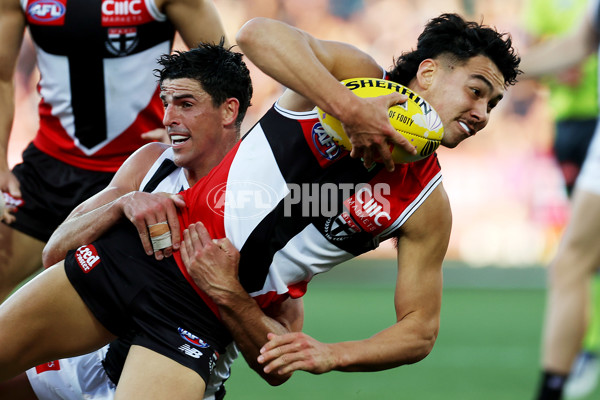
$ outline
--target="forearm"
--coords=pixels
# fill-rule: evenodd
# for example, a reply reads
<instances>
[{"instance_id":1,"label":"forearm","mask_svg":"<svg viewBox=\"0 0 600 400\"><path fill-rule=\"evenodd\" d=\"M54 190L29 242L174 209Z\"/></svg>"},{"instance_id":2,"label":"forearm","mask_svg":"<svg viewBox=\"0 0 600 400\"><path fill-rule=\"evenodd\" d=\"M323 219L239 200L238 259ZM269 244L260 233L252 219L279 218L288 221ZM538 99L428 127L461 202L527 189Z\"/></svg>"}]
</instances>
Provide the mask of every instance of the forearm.
<instances>
[{"instance_id":1,"label":"forearm","mask_svg":"<svg viewBox=\"0 0 600 400\"><path fill-rule=\"evenodd\" d=\"M13 77L25 27L25 17L21 9L19 1L14 0L0 1L0 36L3 42L0 51L0 173L7 167L7 154L9 137L12 126L14 110L14 90Z\"/></svg>"},{"instance_id":2,"label":"forearm","mask_svg":"<svg viewBox=\"0 0 600 400\"><path fill-rule=\"evenodd\" d=\"M92 210L85 212L75 212L66 219L54 232L47 243L43 251L43 263L46 268L64 259L68 251L92 242L117 223L124 215L118 198L106 204Z\"/></svg>"},{"instance_id":3,"label":"forearm","mask_svg":"<svg viewBox=\"0 0 600 400\"><path fill-rule=\"evenodd\" d=\"M332 369L340 371L352 372L385 370L403 365L415 363L425 358L431 352L437 337L437 324L433 321L426 324L415 319L407 318L365 340L345 342L331 344L333 353L336 361Z\"/></svg>"},{"instance_id":4,"label":"forearm","mask_svg":"<svg viewBox=\"0 0 600 400\"><path fill-rule=\"evenodd\" d=\"M8 151L8 147L10 132L12 127L14 110L14 102L13 97L14 93L12 81L0 80L0 172L4 171L8 171L9 167L7 159Z\"/></svg>"},{"instance_id":5,"label":"forearm","mask_svg":"<svg viewBox=\"0 0 600 400\"><path fill-rule=\"evenodd\" d=\"M224 46L229 48L229 41L226 35L223 24L213 0L168 0L165 4L165 11L170 21L172 21L185 43L190 48L194 48L201 42L213 43L216 44L220 43L221 38L225 39Z\"/></svg>"},{"instance_id":6,"label":"forearm","mask_svg":"<svg viewBox=\"0 0 600 400\"><path fill-rule=\"evenodd\" d=\"M270 374L264 372L262 365L257 362L257 359L260 354L260 350L267 341L267 333L284 334L290 332L291 327L284 326L282 323L268 316L260 309L256 303L240 286L237 292L230 291L227 295L220 296L217 304L222 320L231 333L237 345L250 367L254 369L257 373L271 385L279 385L288 380L291 374L286 375Z\"/></svg>"}]
</instances>

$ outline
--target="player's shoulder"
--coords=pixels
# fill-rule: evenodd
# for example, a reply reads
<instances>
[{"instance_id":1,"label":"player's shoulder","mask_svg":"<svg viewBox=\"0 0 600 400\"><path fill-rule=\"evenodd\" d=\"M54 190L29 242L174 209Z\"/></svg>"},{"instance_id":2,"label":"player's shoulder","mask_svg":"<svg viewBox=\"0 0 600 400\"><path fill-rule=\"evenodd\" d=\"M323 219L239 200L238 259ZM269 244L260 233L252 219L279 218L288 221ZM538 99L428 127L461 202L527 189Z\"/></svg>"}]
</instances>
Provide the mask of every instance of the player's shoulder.
<instances>
[{"instance_id":1,"label":"player's shoulder","mask_svg":"<svg viewBox=\"0 0 600 400\"><path fill-rule=\"evenodd\" d=\"M141 180L163 153L171 147L163 143L153 142L144 145L137 150L130 156L127 159L119 169L116 176L117 179L123 178L128 179L132 179L137 182Z\"/></svg>"},{"instance_id":2,"label":"player's shoulder","mask_svg":"<svg viewBox=\"0 0 600 400\"><path fill-rule=\"evenodd\" d=\"M411 216L403 226L400 234L409 232L418 236L423 236L440 235L444 237L448 236L452 225L452 213L449 198L441 182L422 203L418 208Z\"/></svg>"}]
</instances>

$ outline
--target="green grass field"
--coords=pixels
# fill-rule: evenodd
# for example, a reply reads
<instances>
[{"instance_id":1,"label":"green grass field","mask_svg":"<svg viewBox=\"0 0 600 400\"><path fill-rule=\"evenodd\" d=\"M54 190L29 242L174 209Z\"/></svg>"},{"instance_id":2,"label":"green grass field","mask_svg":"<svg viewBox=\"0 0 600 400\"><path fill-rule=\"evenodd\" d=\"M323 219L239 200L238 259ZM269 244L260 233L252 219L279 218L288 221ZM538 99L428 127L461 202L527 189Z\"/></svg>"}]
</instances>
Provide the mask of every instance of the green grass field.
<instances>
[{"instance_id":1,"label":"green grass field","mask_svg":"<svg viewBox=\"0 0 600 400\"><path fill-rule=\"evenodd\" d=\"M445 267L445 284L440 333L433 352L424 360L419 363L386 371L366 373L349 373L333 372L321 375L298 372L281 387L269 387L241 359L235 363L231 380L227 384L228 398L248 400L284 399L289 400L386 399L461 400L532 399L539 375L538 365L541 327L544 307L544 270L540 268L505 270L494 268L475 269L450 265ZM316 277L305 297L305 332L322 341L329 342L365 338L394 322L393 291L395 272L394 261L373 261L363 260L348 263L325 275ZM598 398L598 392L590 398Z\"/></svg>"}]
</instances>

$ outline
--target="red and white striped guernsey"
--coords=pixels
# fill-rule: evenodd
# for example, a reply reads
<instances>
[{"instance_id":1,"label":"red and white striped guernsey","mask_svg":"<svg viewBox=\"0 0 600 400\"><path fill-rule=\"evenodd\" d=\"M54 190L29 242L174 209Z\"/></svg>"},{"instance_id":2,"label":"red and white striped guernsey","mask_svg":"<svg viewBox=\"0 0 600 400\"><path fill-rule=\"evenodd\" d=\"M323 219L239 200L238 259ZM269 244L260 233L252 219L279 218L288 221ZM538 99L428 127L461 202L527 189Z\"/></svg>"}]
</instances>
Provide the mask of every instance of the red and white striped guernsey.
<instances>
[{"instance_id":1,"label":"red and white striped guernsey","mask_svg":"<svg viewBox=\"0 0 600 400\"><path fill-rule=\"evenodd\" d=\"M397 165L391 174L380 164L367 171L361 160L353 159L326 135L315 112L292 112L275 105L212 172L187 191L182 192L188 207L180 213L181 228L197 221L203 222L213 238L227 237L241 253L239 276L244 288L264 307L287 296L300 297L305 293L307 284L316 274L328 271L334 266L377 247L381 241L389 239L427 198L443 179L436 154L417 162ZM175 253L177 263L189 282L193 285L179 254ZM197 291L206 298L196 286Z\"/></svg>"}]
</instances>

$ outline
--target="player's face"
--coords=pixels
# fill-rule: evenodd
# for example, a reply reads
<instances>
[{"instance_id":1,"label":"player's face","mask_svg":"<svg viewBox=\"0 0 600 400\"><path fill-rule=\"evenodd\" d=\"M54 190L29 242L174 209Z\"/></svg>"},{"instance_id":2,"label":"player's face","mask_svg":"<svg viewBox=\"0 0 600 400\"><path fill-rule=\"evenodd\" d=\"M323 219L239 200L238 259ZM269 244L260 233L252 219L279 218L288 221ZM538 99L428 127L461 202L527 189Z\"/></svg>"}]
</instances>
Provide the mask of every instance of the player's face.
<instances>
[{"instance_id":1,"label":"player's face","mask_svg":"<svg viewBox=\"0 0 600 400\"><path fill-rule=\"evenodd\" d=\"M223 115L221 108L213 105L211 97L203 89L198 81L187 78L163 80L160 94L165 110L163 122L171 141L175 156L176 165L190 169L196 169L206 164L206 159L211 159L213 154L222 154L221 147L229 144L230 140L224 140Z\"/></svg>"},{"instance_id":2,"label":"player's face","mask_svg":"<svg viewBox=\"0 0 600 400\"><path fill-rule=\"evenodd\" d=\"M502 98L505 90L503 76L497 67L488 57L478 56L472 58L463 65L443 66L438 70L431 86L427 91L427 99L438 113L444 125L444 134L442 145L451 148L455 147L465 139L473 136L487 125L492 110Z\"/></svg>"}]
</instances>

